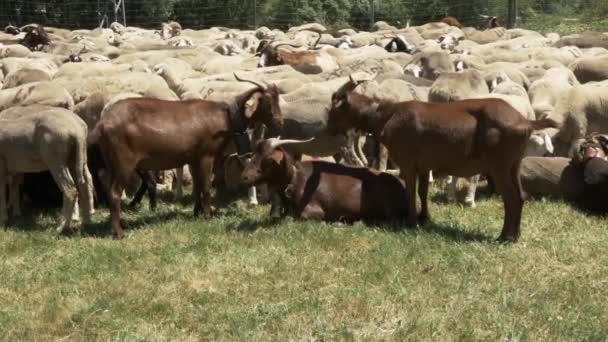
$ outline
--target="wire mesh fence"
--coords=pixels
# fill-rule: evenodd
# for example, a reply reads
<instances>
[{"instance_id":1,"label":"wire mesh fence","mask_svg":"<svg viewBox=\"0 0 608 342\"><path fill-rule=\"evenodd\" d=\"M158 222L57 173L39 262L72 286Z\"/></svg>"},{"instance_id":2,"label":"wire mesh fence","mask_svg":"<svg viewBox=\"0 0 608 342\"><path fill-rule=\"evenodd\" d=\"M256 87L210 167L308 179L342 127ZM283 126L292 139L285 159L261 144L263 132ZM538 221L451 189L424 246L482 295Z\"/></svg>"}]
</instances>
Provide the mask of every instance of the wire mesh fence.
<instances>
[{"instance_id":1,"label":"wire mesh fence","mask_svg":"<svg viewBox=\"0 0 608 342\"><path fill-rule=\"evenodd\" d=\"M364 30L369 29L374 22L382 20L394 25L404 25L408 22L414 25L440 19L447 15L456 16L463 24L474 26L481 21L481 15L499 16L506 25L509 12L509 4L518 3L517 16L521 25L529 20L558 13L556 19L564 16L563 12L565 8L574 20L579 20L582 9L599 17L608 15L608 1L604 0L409 0L136 0L0 0L0 25L12 24L21 25L35 22L50 26L74 29L107 26L114 21L125 22L129 25L149 28L158 27L161 22L176 20L184 27L197 29L219 26L247 29L263 26L282 29L308 22L319 22L334 28L351 27Z\"/></svg>"}]
</instances>

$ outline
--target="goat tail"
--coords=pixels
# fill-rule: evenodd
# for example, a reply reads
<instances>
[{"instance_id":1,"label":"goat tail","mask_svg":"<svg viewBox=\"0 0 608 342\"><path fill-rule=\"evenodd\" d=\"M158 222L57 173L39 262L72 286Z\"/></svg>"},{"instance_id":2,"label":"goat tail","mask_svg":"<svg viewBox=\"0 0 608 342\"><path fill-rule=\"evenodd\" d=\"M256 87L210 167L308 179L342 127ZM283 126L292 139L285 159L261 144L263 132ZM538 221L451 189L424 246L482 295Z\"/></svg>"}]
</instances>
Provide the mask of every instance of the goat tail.
<instances>
[{"instance_id":1,"label":"goat tail","mask_svg":"<svg viewBox=\"0 0 608 342\"><path fill-rule=\"evenodd\" d=\"M90 131L87 137L87 145L93 145L98 143L103 133L103 127L100 123L96 124L92 131Z\"/></svg>"},{"instance_id":2,"label":"goat tail","mask_svg":"<svg viewBox=\"0 0 608 342\"><path fill-rule=\"evenodd\" d=\"M528 120L528 122L532 130L532 131L543 130L541 129L552 128L559 128L559 124L554 120L546 118L545 119L537 120Z\"/></svg>"}]
</instances>

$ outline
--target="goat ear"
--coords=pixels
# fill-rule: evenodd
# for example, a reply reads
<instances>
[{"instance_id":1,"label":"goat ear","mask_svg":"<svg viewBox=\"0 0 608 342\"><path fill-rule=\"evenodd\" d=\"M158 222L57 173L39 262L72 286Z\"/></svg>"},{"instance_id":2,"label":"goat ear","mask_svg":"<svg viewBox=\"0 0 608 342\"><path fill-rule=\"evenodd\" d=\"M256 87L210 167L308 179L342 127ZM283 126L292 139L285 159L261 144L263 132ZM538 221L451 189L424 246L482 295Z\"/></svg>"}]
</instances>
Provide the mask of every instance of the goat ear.
<instances>
[{"instance_id":1,"label":"goat ear","mask_svg":"<svg viewBox=\"0 0 608 342\"><path fill-rule=\"evenodd\" d=\"M244 114L246 118L250 119L256 110L259 103L260 93L257 92L254 94L246 101L244 110Z\"/></svg>"},{"instance_id":2,"label":"goat ear","mask_svg":"<svg viewBox=\"0 0 608 342\"><path fill-rule=\"evenodd\" d=\"M550 154L553 154L554 152L554 147L552 143L552 141L550 137L547 133L544 133L543 135L545 146L547 150Z\"/></svg>"}]
</instances>

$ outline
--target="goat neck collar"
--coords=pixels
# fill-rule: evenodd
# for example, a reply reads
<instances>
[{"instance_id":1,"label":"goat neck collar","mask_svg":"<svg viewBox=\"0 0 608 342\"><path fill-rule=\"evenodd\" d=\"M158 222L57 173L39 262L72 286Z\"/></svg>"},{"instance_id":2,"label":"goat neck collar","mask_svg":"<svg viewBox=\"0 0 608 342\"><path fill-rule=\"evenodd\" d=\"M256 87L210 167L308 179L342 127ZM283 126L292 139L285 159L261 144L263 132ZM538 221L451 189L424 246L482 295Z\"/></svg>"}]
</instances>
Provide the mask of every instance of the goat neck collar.
<instances>
[{"instance_id":1,"label":"goat neck collar","mask_svg":"<svg viewBox=\"0 0 608 342\"><path fill-rule=\"evenodd\" d=\"M248 125L248 120L237 110L229 110L228 113L229 123L230 127L229 132L232 137L238 153L240 155L251 152L251 146L250 139L249 135L246 130Z\"/></svg>"},{"instance_id":2,"label":"goat neck collar","mask_svg":"<svg viewBox=\"0 0 608 342\"><path fill-rule=\"evenodd\" d=\"M230 128L230 132L234 134L245 134L249 123L249 120L246 118L244 116L238 108L232 108L228 112L229 122Z\"/></svg>"}]
</instances>

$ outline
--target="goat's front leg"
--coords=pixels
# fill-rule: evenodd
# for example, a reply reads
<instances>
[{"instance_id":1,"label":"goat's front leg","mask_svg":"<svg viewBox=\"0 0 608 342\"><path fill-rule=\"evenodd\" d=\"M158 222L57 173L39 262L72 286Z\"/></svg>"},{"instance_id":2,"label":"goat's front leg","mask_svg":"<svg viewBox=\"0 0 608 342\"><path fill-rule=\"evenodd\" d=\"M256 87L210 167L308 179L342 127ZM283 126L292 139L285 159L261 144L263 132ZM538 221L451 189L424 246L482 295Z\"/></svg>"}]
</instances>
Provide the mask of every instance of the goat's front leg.
<instances>
[{"instance_id":1,"label":"goat's front leg","mask_svg":"<svg viewBox=\"0 0 608 342\"><path fill-rule=\"evenodd\" d=\"M408 210L406 222L406 226L411 227L415 227L417 224L416 196L416 170L401 170L401 177L404 181L406 186L407 199L408 203L407 204Z\"/></svg>"},{"instance_id":2,"label":"goat's front leg","mask_svg":"<svg viewBox=\"0 0 608 342\"><path fill-rule=\"evenodd\" d=\"M421 210L418 216L418 222L422 225L426 224L430 219L430 214L428 208L428 200L429 178L429 170L424 172L420 172L418 176L418 194L420 198L421 204Z\"/></svg>"},{"instance_id":3,"label":"goat's front leg","mask_svg":"<svg viewBox=\"0 0 608 342\"><path fill-rule=\"evenodd\" d=\"M214 209L212 206L211 190L212 186L214 163L214 156L204 156L201 161L202 180L203 209L203 215L208 218L212 216Z\"/></svg>"}]
</instances>

